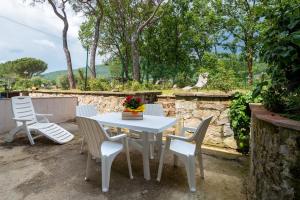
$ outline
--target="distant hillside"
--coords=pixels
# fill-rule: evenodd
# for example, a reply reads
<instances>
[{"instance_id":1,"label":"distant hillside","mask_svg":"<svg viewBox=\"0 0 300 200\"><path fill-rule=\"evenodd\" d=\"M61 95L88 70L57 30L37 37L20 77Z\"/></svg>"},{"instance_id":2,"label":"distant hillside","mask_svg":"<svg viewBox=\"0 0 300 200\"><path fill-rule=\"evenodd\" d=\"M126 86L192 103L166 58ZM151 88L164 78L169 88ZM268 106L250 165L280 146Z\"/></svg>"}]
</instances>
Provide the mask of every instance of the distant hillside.
<instances>
[{"instance_id":1,"label":"distant hillside","mask_svg":"<svg viewBox=\"0 0 300 200\"><path fill-rule=\"evenodd\" d=\"M57 80L58 77L62 76L67 74L67 70L59 70L61 71L57 71L46 73L42 75L45 79L52 80ZM96 69L97 76L106 77L110 77L110 71L108 66L104 65L98 65L97 64ZM75 76L78 75L78 69L74 69L73 71ZM88 75L90 75L90 72L88 68ZM82 69L84 70L85 73L85 68L79 68Z\"/></svg>"}]
</instances>

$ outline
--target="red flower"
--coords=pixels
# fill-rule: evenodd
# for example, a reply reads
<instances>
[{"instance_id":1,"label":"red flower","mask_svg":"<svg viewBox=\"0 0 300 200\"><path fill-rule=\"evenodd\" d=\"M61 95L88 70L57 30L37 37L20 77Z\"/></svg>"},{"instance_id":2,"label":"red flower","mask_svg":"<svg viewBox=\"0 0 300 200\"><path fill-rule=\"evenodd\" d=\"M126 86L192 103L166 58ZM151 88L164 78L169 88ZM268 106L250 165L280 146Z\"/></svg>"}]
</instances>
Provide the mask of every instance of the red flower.
<instances>
[{"instance_id":1,"label":"red flower","mask_svg":"<svg viewBox=\"0 0 300 200\"><path fill-rule=\"evenodd\" d=\"M142 99L139 97L137 97L136 100L138 103L141 103Z\"/></svg>"},{"instance_id":2,"label":"red flower","mask_svg":"<svg viewBox=\"0 0 300 200\"><path fill-rule=\"evenodd\" d=\"M127 96L126 99L127 102L131 100L133 97L134 96Z\"/></svg>"}]
</instances>

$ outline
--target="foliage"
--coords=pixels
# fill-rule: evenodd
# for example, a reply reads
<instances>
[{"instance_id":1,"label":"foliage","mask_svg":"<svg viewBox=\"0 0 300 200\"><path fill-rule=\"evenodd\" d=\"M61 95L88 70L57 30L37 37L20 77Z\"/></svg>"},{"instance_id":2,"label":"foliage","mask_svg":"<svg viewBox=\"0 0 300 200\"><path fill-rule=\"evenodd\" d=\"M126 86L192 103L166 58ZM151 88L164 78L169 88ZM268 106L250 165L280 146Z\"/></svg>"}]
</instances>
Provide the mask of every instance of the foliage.
<instances>
[{"instance_id":1,"label":"foliage","mask_svg":"<svg viewBox=\"0 0 300 200\"><path fill-rule=\"evenodd\" d=\"M88 82L89 86L92 91L109 91L111 88L109 81L107 79L103 78L99 77L101 78L94 79L90 79Z\"/></svg>"},{"instance_id":2,"label":"foliage","mask_svg":"<svg viewBox=\"0 0 300 200\"><path fill-rule=\"evenodd\" d=\"M58 79L58 86L64 90L66 90L70 89L69 81L67 75L62 75L64 76L60 76Z\"/></svg>"},{"instance_id":3,"label":"foliage","mask_svg":"<svg viewBox=\"0 0 300 200\"><path fill-rule=\"evenodd\" d=\"M299 1L282 1L274 0L270 2L269 7L265 7L264 13L266 29L263 34L263 43L261 54L264 61L268 63L269 66L267 72L270 77L270 81L268 85L268 89L263 92L263 101L265 106L272 111L280 113L285 113L292 117L296 118L300 116L300 36L300 6Z\"/></svg>"},{"instance_id":4,"label":"foliage","mask_svg":"<svg viewBox=\"0 0 300 200\"><path fill-rule=\"evenodd\" d=\"M13 89L18 90L24 90L31 89L33 85L33 82L29 79L18 79L14 84Z\"/></svg>"},{"instance_id":5,"label":"foliage","mask_svg":"<svg viewBox=\"0 0 300 200\"><path fill-rule=\"evenodd\" d=\"M203 55L202 62L202 66L200 66L199 72L200 74L206 72L210 73L208 74L208 80L206 88L209 89L215 89L227 92L228 91L241 87L242 78L242 74L239 74L239 71L234 69L238 68L242 68L243 62L241 62L236 58L231 56L227 58L227 55L219 56L216 55L211 53L206 53Z\"/></svg>"},{"instance_id":6,"label":"foliage","mask_svg":"<svg viewBox=\"0 0 300 200\"><path fill-rule=\"evenodd\" d=\"M22 58L7 62L6 63L0 64L0 72L4 74L5 75L10 75L14 74L19 77L24 78L30 78L33 76L38 75L45 71L47 68L47 64L43 61L38 59L32 58Z\"/></svg>"},{"instance_id":7,"label":"foliage","mask_svg":"<svg viewBox=\"0 0 300 200\"><path fill-rule=\"evenodd\" d=\"M31 81L33 86L38 88L43 87L47 87L53 84L52 83L52 82L48 80L38 76L34 76L36 77L31 78Z\"/></svg>"},{"instance_id":8,"label":"foliage","mask_svg":"<svg viewBox=\"0 0 300 200\"><path fill-rule=\"evenodd\" d=\"M251 92L246 94L238 93L235 94L234 98L231 103L229 117L230 115L230 124L232 129L234 133L235 138L237 142L238 150L243 153L247 154L249 151L250 128L250 124L251 112L249 105L249 103L258 102L262 101L260 97L255 97Z\"/></svg>"}]
</instances>

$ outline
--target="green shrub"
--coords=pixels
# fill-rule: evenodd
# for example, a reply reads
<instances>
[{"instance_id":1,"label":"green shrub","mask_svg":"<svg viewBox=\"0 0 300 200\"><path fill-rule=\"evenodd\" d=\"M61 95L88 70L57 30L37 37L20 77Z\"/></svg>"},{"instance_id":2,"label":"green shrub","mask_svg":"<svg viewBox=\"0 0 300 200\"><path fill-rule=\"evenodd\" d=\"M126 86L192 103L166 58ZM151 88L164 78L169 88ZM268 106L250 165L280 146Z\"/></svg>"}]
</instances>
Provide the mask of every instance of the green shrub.
<instances>
[{"instance_id":1,"label":"green shrub","mask_svg":"<svg viewBox=\"0 0 300 200\"><path fill-rule=\"evenodd\" d=\"M300 116L300 39L300 7L298 1L277 1L272 3L269 7L267 7L264 13L265 21L269 25L262 34L263 40L262 39L261 57L268 65L267 73L270 77L270 82L267 90L263 91L262 95L264 104L267 109L284 115L299 120Z\"/></svg>"},{"instance_id":2,"label":"green shrub","mask_svg":"<svg viewBox=\"0 0 300 200\"><path fill-rule=\"evenodd\" d=\"M237 142L238 150L239 151L245 154L247 154L249 151L250 126L251 112L249 105L249 103L260 102L261 98L260 97L256 97L250 92L246 94L238 93L236 93L233 100L232 101L230 107L230 111L229 115L230 119L230 125L234 133L235 138Z\"/></svg>"},{"instance_id":3,"label":"green shrub","mask_svg":"<svg viewBox=\"0 0 300 200\"><path fill-rule=\"evenodd\" d=\"M87 82L89 82L89 86L92 91L107 91L111 90L111 87L109 81L103 78L98 78L96 79L91 79Z\"/></svg>"},{"instance_id":4,"label":"green shrub","mask_svg":"<svg viewBox=\"0 0 300 200\"><path fill-rule=\"evenodd\" d=\"M66 90L68 90L70 88L68 79L67 75L62 75L64 76L60 76L58 79L58 85L61 89Z\"/></svg>"},{"instance_id":5,"label":"green shrub","mask_svg":"<svg viewBox=\"0 0 300 200\"><path fill-rule=\"evenodd\" d=\"M181 72L183 73L179 73L176 78L175 85L176 83L177 87L182 88L186 86L192 85L192 80L188 74Z\"/></svg>"},{"instance_id":6,"label":"green shrub","mask_svg":"<svg viewBox=\"0 0 300 200\"><path fill-rule=\"evenodd\" d=\"M133 91L143 90L144 88L143 84L142 84L137 81L132 81L131 84L130 90Z\"/></svg>"},{"instance_id":7,"label":"green shrub","mask_svg":"<svg viewBox=\"0 0 300 200\"><path fill-rule=\"evenodd\" d=\"M32 81L29 79L18 79L15 83L13 88L16 90L22 90L31 89L33 85Z\"/></svg>"},{"instance_id":8,"label":"green shrub","mask_svg":"<svg viewBox=\"0 0 300 200\"><path fill-rule=\"evenodd\" d=\"M228 63L228 59L223 58L217 59L215 55L213 56L209 54L207 54L203 63L207 63L207 66L204 66L199 69L199 74L201 74L207 72L209 72L207 85L205 87L208 89L214 89L223 91L227 92L229 91L240 87L242 82L243 82L238 74L233 70L233 65L232 67L229 61Z\"/></svg>"},{"instance_id":9,"label":"green shrub","mask_svg":"<svg viewBox=\"0 0 300 200\"><path fill-rule=\"evenodd\" d=\"M31 79L32 83L34 87L38 87L39 88L43 85L45 87L50 86L48 85L52 85L51 81L48 80L37 76L32 78Z\"/></svg>"}]
</instances>

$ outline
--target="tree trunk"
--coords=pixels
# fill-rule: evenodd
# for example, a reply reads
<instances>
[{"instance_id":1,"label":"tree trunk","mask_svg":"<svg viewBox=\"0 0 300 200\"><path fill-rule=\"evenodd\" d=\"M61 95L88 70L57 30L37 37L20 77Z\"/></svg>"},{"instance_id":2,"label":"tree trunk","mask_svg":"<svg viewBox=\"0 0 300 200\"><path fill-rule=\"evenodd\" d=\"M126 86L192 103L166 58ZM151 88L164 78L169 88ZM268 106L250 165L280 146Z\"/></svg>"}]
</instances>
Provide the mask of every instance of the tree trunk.
<instances>
[{"instance_id":1,"label":"tree trunk","mask_svg":"<svg viewBox=\"0 0 300 200\"><path fill-rule=\"evenodd\" d=\"M130 55L129 52L129 48L127 44L126 43L125 52L125 60L124 71L126 80L129 80L129 66L130 60L129 62L130 57L129 59Z\"/></svg>"},{"instance_id":2,"label":"tree trunk","mask_svg":"<svg viewBox=\"0 0 300 200\"><path fill-rule=\"evenodd\" d=\"M95 62L96 58L97 49L99 38L99 32L101 19L101 15L98 15L96 18L95 28L94 33L93 41L91 47L90 64L89 70L90 68L92 78L96 78L96 66Z\"/></svg>"},{"instance_id":3,"label":"tree trunk","mask_svg":"<svg viewBox=\"0 0 300 200\"><path fill-rule=\"evenodd\" d=\"M137 45L138 41L138 37L137 34L133 34L132 38L131 39L131 45L132 59L133 75L133 80L138 81L140 81L140 69L139 56L138 43Z\"/></svg>"},{"instance_id":4,"label":"tree trunk","mask_svg":"<svg viewBox=\"0 0 300 200\"><path fill-rule=\"evenodd\" d=\"M68 77L69 83L71 89L76 89L76 85L73 73L72 66L72 62L70 52L68 48L67 35L68 27L69 27L67 19L66 18L62 21L64 21L63 36L63 47L67 62Z\"/></svg>"},{"instance_id":5,"label":"tree trunk","mask_svg":"<svg viewBox=\"0 0 300 200\"><path fill-rule=\"evenodd\" d=\"M253 50L250 46L247 50L247 60L248 76L248 81L249 85L252 85L253 83Z\"/></svg>"}]
</instances>

